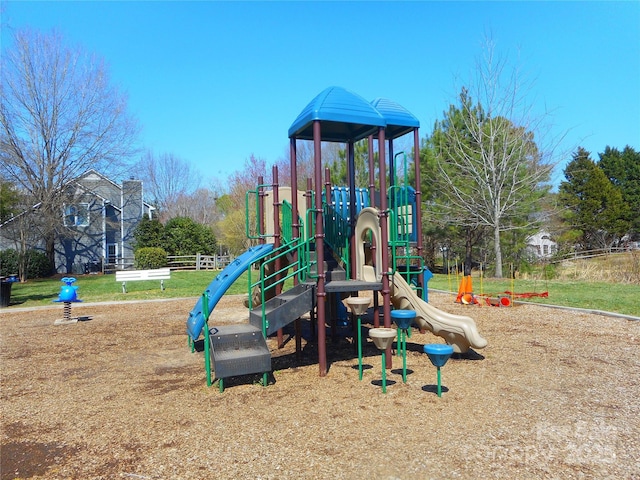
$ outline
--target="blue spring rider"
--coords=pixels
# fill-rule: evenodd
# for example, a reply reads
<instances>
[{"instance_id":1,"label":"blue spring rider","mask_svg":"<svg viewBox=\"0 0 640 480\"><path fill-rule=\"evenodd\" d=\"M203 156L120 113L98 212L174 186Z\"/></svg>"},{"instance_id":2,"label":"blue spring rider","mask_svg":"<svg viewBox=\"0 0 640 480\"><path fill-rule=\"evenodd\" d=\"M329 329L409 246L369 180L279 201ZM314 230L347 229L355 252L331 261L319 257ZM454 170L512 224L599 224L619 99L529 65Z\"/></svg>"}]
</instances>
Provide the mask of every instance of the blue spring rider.
<instances>
[{"instance_id":1,"label":"blue spring rider","mask_svg":"<svg viewBox=\"0 0 640 480\"><path fill-rule=\"evenodd\" d=\"M55 302L60 302L64 303L64 316L63 320L67 322L71 322L71 302L82 302L77 297L77 292L78 286L71 285L77 280L72 277L64 277L60 280L65 284L61 288L58 299L52 300Z\"/></svg>"},{"instance_id":2,"label":"blue spring rider","mask_svg":"<svg viewBox=\"0 0 640 480\"><path fill-rule=\"evenodd\" d=\"M65 284L61 288L58 299L54 300L54 302L63 302L67 303L76 302L82 302L77 297L77 292L78 286L71 285L77 280L72 277L65 277L60 280Z\"/></svg>"}]
</instances>

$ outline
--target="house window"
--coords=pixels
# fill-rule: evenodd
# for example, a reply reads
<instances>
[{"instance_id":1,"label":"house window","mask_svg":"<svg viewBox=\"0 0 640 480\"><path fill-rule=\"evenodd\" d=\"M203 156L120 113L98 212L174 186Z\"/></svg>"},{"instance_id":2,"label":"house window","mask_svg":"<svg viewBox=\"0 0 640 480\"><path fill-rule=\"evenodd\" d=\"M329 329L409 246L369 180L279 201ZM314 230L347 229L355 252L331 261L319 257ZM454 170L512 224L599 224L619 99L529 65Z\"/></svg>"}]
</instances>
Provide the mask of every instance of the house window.
<instances>
[{"instance_id":1,"label":"house window","mask_svg":"<svg viewBox=\"0 0 640 480\"><path fill-rule=\"evenodd\" d=\"M64 210L64 225L68 227L84 227L89 225L89 203L78 203L80 204L69 205L65 205Z\"/></svg>"},{"instance_id":2,"label":"house window","mask_svg":"<svg viewBox=\"0 0 640 480\"><path fill-rule=\"evenodd\" d=\"M549 251L549 246L547 245L543 245L543 253L545 256L548 255Z\"/></svg>"}]
</instances>

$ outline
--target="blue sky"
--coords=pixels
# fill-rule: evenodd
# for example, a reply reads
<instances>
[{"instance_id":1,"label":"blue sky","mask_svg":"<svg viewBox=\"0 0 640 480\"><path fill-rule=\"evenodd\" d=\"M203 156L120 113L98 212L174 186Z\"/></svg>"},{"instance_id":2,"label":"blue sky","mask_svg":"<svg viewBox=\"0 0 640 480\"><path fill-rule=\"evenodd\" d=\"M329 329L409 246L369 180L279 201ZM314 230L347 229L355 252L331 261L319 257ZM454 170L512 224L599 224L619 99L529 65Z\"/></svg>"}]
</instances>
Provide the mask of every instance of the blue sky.
<instances>
[{"instance_id":1,"label":"blue sky","mask_svg":"<svg viewBox=\"0 0 640 480\"><path fill-rule=\"evenodd\" d=\"M490 33L498 49L535 81L528 98L538 112L553 112L546 120L553 124L552 135L567 134L560 148L570 152L581 145L596 159L607 145L621 149L627 144L640 151L640 2L287 2L185 2L155 1L70 2L3 1L2 49L10 45L10 29L28 26L46 31L55 28L70 41L102 56L109 65L113 83L128 93L130 111L142 125L141 145L158 153L173 153L193 165L206 181L221 182L233 171L239 170L252 153L270 164L287 153L287 130L307 103L325 88L335 85L347 88L369 100L381 97L392 99L413 113L421 121L421 137L429 134L463 84L472 78L475 61L481 56L483 39ZM562 179L561 167L555 174L555 182Z\"/></svg>"}]
</instances>

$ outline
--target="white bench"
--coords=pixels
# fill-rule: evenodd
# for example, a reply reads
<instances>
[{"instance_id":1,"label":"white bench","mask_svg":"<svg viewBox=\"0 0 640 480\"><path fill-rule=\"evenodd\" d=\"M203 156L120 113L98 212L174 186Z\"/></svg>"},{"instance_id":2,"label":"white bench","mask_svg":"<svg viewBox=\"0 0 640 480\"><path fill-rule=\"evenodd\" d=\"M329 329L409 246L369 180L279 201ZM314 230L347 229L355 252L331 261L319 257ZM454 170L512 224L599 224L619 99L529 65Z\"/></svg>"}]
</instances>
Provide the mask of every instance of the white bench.
<instances>
[{"instance_id":1,"label":"white bench","mask_svg":"<svg viewBox=\"0 0 640 480\"><path fill-rule=\"evenodd\" d=\"M164 290L164 279L170 279L170 268L165 268L148 270L130 270L116 271L116 281L122 282L122 287L123 293L126 293L126 282L129 281L156 280L160 281L161 290Z\"/></svg>"}]
</instances>

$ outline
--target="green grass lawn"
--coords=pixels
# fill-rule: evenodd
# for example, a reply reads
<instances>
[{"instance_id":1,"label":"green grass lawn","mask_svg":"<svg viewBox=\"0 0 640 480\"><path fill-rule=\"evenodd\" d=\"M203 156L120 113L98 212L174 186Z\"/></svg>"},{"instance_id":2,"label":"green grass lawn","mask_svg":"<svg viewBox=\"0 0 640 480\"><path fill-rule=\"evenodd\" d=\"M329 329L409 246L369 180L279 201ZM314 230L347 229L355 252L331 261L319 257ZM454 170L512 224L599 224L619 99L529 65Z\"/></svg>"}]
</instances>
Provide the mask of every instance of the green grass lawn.
<instances>
[{"instance_id":1,"label":"green grass lawn","mask_svg":"<svg viewBox=\"0 0 640 480\"><path fill-rule=\"evenodd\" d=\"M566 280L521 280L499 279L485 278L481 280L478 276L473 276L473 293L477 295L483 294L493 296L509 291L519 294L548 292L548 297L514 298L523 301L606 311L613 312L640 317L640 286L632 284L626 284L590 281ZM436 274L428 283L429 288L450 291L457 293L459 277Z\"/></svg>"},{"instance_id":2,"label":"green grass lawn","mask_svg":"<svg viewBox=\"0 0 640 480\"><path fill-rule=\"evenodd\" d=\"M124 301L131 300L189 297L196 297L202 294L206 288L219 272L215 271L175 271L171 273L171 280L164 280L165 290L161 291L159 281L141 281L127 282L127 294L122 293L121 282L117 282L114 275L77 275L74 285L78 287L78 298L85 302ZM11 305L24 307L48 305L57 298L63 283L58 279L38 279L30 280L25 283L16 283L12 285ZM229 289L228 294L247 294L247 276L245 272Z\"/></svg>"},{"instance_id":3,"label":"green grass lawn","mask_svg":"<svg viewBox=\"0 0 640 480\"><path fill-rule=\"evenodd\" d=\"M607 311L640 317L640 286L631 284L620 284L600 282L556 280L545 281L525 280L517 280L512 284L510 280L482 279L474 276L473 281L474 293L495 296L506 291L513 291L517 293L534 293L549 292L548 298L532 297L525 301ZM201 294L218 273L214 271L173 271L170 280L165 280L165 290L161 292L159 281L140 281L127 283L128 293L122 294L121 282L116 282L115 275L77 275L78 297L85 302L120 301L163 298L196 297ZM16 283L12 286L11 305L24 307L50 305L58 296L62 282L58 279L30 280L24 284ZM429 288L446 291L457 292L458 284L456 277L437 274L429 281ZM245 294L247 290L247 274L243 273L230 289L227 294Z\"/></svg>"}]
</instances>

